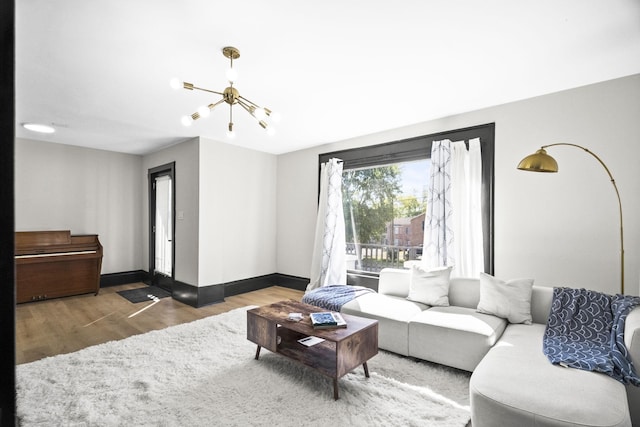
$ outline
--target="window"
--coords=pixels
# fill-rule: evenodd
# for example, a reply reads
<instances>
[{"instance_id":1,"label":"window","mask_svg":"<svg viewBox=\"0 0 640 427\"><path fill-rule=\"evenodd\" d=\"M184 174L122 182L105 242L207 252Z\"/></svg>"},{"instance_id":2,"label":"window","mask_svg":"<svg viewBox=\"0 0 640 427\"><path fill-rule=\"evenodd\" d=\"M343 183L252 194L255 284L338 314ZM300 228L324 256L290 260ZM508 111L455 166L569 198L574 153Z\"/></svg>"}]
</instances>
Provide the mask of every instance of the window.
<instances>
[{"instance_id":1,"label":"window","mask_svg":"<svg viewBox=\"0 0 640 427\"><path fill-rule=\"evenodd\" d=\"M387 266L398 266L406 260L415 259L416 249L423 241L423 230L416 226L414 231L409 225L416 218L423 218L426 207L426 193L429 176L429 158L375 166L343 170L343 204L345 219L347 254L353 265L352 270L376 272Z\"/></svg>"},{"instance_id":2,"label":"window","mask_svg":"<svg viewBox=\"0 0 640 427\"><path fill-rule=\"evenodd\" d=\"M495 123L428 135L372 146L321 154L319 158L319 164L335 157L343 160L343 205L345 217L348 270L352 273L377 274L383 267L402 267L404 261L421 258L424 231L427 188L429 181L430 154L432 142L445 139L456 141L480 137L483 162L483 229L485 252L485 272L493 274L493 172Z\"/></svg>"}]
</instances>

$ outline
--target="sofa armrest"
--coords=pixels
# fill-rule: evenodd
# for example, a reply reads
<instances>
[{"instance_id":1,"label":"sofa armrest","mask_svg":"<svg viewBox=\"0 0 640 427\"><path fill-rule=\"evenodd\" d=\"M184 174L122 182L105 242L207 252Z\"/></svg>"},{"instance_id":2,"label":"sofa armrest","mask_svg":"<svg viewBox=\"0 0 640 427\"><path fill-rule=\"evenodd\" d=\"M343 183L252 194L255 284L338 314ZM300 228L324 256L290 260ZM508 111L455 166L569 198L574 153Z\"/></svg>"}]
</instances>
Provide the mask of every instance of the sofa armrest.
<instances>
[{"instance_id":1,"label":"sofa armrest","mask_svg":"<svg viewBox=\"0 0 640 427\"><path fill-rule=\"evenodd\" d=\"M629 314L625 323L624 340L632 361L636 370L640 369L640 307L635 307Z\"/></svg>"},{"instance_id":2,"label":"sofa armrest","mask_svg":"<svg viewBox=\"0 0 640 427\"><path fill-rule=\"evenodd\" d=\"M383 268L379 274L378 293L393 296L407 298L409 291L411 276L411 270L392 268Z\"/></svg>"}]
</instances>

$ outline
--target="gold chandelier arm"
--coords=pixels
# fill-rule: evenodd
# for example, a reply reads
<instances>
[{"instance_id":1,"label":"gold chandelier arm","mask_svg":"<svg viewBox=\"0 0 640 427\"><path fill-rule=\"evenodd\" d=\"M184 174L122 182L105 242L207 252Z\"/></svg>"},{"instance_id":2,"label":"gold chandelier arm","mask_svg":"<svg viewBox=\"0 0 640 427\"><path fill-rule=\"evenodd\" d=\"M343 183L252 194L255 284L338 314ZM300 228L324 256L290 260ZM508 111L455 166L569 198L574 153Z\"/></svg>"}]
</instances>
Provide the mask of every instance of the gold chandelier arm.
<instances>
[{"instance_id":1,"label":"gold chandelier arm","mask_svg":"<svg viewBox=\"0 0 640 427\"><path fill-rule=\"evenodd\" d=\"M255 107L256 108L262 108L259 105L246 98L242 96L239 96L240 100L241 99L250 105Z\"/></svg>"},{"instance_id":2,"label":"gold chandelier arm","mask_svg":"<svg viewBox=\"0 0 640 427\"><path fill-rule=\"evenodd\" d=\"M252 105L248 105L245 99L241 96L237 98L237 103L243 107L249 114L253 115L252 111L251 110Z\"/></svg>"},{"instance_id":3,"label":"gold chandelier arm","mask_svg":"<svg viewBox=\"0 0 640 427\"><path fill-rule=\"evenodd\" d=\"M191 85L189 88L185 87L185 89L192 90L197 90L212 93L223 96L224 94L221 92L216 91L208 89L202 88L195 86Z\"/></svg>"},{"instance_id":4,"label":"gold chandelier arm","mask_svg":"<svg viewBox=\"0 0 640 427\"><path fill-rule=\"evenodd\" d=\"M224 98L216 102L208 105L208 107L211 111L212 110L217 106L224 102L225 101Z\"/></svg>"},{"instance_id":5,"label":"gold chandelier arm","mask_svg":"<svg viewBox=\"0 0 640 427\"><path fill-rule=\"evenodd\" d=\"M555 146L569 146L581 149L595 158L600 163L607 173L614 188L617 197L619 210L620 238L621 275L621 293L624 294L624 253L623 212L620 194L616 183L609 169L602 159L590 150L577 144L569 143L556 143L552 144L541 146L542 149Z\"/></svg>"},{"instance_id":6,"label":"gold chandelier arm","mask_svg":"<svg viewBox=\"0 0 640 427\"><path fill-rule=\"evenodd\" d=\"M223 98L215 103L210 104L207 106L209 110L213 110L215 107L225 101L224 100ZM201 117L199 112L194 112L194 113L189 116L194 120L194 121L199 119Z\"/></svg>"},{"instance_id":7,"label":"gold chandelier arm","mask_svg":"<svg viewBox=\"0 0 640 427\"><path fill-rule=\"evenodd\" d=\"M261 106L246 98L242 96L239 96L239 98L245 101L252 106L256 108L263 108L267 115L270 115L272 111L269 109L265 107L261 107Z\"/></svg>"},{"instance_id":8,"label":"gold chandelier arm","mask_svg":"<svg viewBox=\"0 0 640 427\"><path fill-rule=\"evenodd\" d=\"M251 108L255 109L256 108L252 106L254 105L247 105L244 99L238 99L238 104L242 106L249 114L257 120L259 125L264 129L266 129L269 127L267 123L263 120L259 120L254 114Z\"/></svg>"}]
</instances>

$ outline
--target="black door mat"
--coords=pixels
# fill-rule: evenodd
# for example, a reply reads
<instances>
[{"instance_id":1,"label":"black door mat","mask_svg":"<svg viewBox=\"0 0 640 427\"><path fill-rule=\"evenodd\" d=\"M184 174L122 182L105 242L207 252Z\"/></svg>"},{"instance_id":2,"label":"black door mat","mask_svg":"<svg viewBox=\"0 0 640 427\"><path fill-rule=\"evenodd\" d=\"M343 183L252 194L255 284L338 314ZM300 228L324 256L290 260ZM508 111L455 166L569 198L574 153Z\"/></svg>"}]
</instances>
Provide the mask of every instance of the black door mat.
<instances>
[{"instance_id":1,"label":"black door mat","mask_svg":"<svg viewBox=\"0 0 640 427\"><path fill-rule=\"evenodd\" d=\"M145 287L122 291L118 291L117 293L129 301L133 303L138 303L153 300L154 297L159 299L171 296L171 293L161 288L154 286L145 286Z\"/></svg>"}]
</instances>

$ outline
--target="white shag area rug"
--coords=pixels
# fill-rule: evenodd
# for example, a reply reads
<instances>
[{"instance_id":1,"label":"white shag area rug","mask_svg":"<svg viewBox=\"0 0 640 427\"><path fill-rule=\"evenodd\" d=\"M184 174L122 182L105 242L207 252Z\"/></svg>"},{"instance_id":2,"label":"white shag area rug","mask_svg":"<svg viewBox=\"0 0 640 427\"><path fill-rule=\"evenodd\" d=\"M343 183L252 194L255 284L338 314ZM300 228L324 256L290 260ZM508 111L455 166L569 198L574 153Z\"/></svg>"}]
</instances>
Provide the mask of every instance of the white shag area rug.
<instances>
[{"instance_id":1,"label":"white shag area rug","mask_svg":"<svg viewBox=\"0 0 640 427\"><path fill-rule=\"evenodd\" d=\"M246 339L246 311L250 306L212 317L87 348L77 352L53 357L17 366L17 412L21 426L294 426L465 426L470 418L468 394L468 373L382 351L369 361L370 378L366 379L361 367L339 379L340 399L333 401L332 380L304 366L263 349L259 360L254 359L256 346Z\"/></svg>"}]
</instances>

